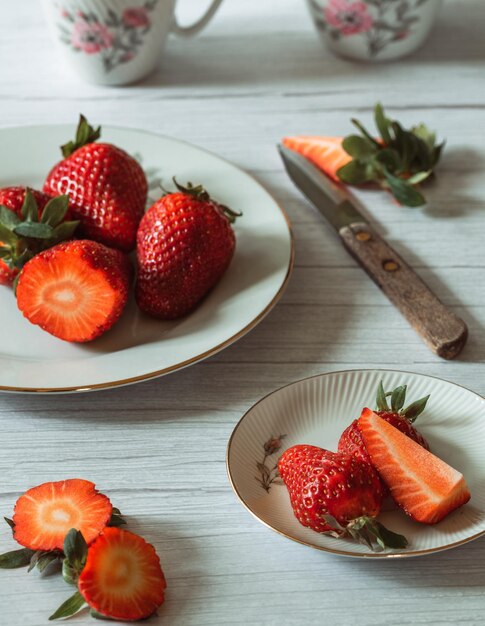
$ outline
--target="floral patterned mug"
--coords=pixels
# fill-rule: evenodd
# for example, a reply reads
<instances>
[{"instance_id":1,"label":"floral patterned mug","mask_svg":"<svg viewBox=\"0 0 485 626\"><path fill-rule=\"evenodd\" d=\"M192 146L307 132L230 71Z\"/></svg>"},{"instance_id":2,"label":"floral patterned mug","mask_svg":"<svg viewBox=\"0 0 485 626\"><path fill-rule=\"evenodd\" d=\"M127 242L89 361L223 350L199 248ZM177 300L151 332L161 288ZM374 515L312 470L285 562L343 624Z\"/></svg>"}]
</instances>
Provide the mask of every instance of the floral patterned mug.
<instances>
[{"instance_id":1,"label":"floral patterned mug","mask_svg":"<svg viewBox=\"0 0 485 626\"><path fill-rule=\"evenodd\" d=\"M165 43L170 31L180 35L193 35L200 31L210 20L223 0L213 0L205 14L191 26L185 27L178 25L174 15L176 0L43 0L44 10L54 39L58 42L69 64L83 78L89 82L107 85L119 85L131 83L144 77L154 70L160 62Z\"/></svg>"},{"instance_id":2,"label":"floral patterned mug","mask_svg":"<svg viewBox=\"0 0 485 626\"><path fill-rule=\"evenodd\" d=\"M434 23L441 0L307 0L314 22L324 41L329 48L339 55L354 59L372 61L384 61L399 58L416 50L426 39Z\"/></svg>"}]
</instances>

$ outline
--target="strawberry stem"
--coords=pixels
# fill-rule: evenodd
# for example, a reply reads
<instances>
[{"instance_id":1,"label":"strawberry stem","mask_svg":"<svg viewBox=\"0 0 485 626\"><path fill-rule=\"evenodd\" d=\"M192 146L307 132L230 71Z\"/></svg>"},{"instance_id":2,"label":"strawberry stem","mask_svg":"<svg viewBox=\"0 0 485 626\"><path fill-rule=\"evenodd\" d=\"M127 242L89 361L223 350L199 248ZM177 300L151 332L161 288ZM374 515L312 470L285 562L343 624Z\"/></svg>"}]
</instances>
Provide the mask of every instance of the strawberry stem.
<instances>
[{"instance_id":1,"label":"strawberry stem","mask_svg":"<svg viewBox=\"0 0 485 626\"><path fill-rule=\"evenodd\" d=\"M101 137L101 128L100 126L96 129L90 125L84 115L82 115L81 113L76 133L75 141L70 141L60 147L64 158L71 156L76 150L90 143L92 143Z\"/></svg>"},{"instance_id":2,"label":"strawberry stem","mask_svg":"<svg viewBox=\"0 0 485 626\"><path fill-rule=\"evenodd\" d=\"M215 201L211 198L209 194L201 184L195 186L190 182L188 182L186 187L178 183L174 175L172 179L177 189L182 193L189 195L202 202L211 202L215 208L225 215L225 216L231 224L235 222L237 217L242 217L242 212L236 212L230 208Z\"/></svg>"}]
</instances>

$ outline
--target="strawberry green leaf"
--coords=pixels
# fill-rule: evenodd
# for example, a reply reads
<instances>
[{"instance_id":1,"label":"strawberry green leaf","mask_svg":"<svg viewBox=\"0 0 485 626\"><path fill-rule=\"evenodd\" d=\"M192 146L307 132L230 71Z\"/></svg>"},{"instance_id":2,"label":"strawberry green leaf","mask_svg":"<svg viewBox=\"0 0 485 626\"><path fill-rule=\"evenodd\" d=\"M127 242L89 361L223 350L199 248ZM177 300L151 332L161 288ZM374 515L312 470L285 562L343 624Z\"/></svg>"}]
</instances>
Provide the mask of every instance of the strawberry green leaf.
<instances>
[{"instance_id":1,"label":"strawberry green leaf","mask_svg":"<svg viewBox=\"0 0 485 626\"><path fill-rule=\"evenodd\" d=\"M28 187L26 190L24 201L21 210L21 215L23 220L33 222L38 222L38 207L35 198Z\"/></svg>"},{"instance_id":2,"label":"strawberry green leaf","mask_svg":"<svg viewBox=\"0 0 485 626\"><path fill-rule=\"evenodd\" d=\"M404 404L405 400L407 387L406 385L396 387L392 392L391 397L391 407L393 412L398 413L402 408Z\"/></svg>"},{"instance_id":3,"label":"strawberry green leaf","mask_svg":"<svg viewBox=\"0 0 485 626\"><path fill-rule=\"evenodd\" d=\"M377 392L376 401L377 410L384 411L389 411L389 408L386 397L386 393L384 389L382 379L378 386Z\"/></svg>"},{"instance_id":4,"label":"strawberry green leaf","mask_svg":"<svg viewBox=\"0 0 485 626\"><path fill-rule=\"evenodd\" d=\"M27 221L25 221L16 226L13 231L16 235L29 238L40 239L49 239L53 234L53 229L50 225L42 223Z\"/></svg>"},{"instance_id":5,"label":"strawberry green leaf","mask_svg":"<svg viewBox=\"0 0 485 626\"><path fill-rule=\"evenodd\" d=\"M96 129L90 126L86 118L81 113L76 133L76 137L74 141L71 141L61 146L61 150L64 157L68 157L78 149L90 143L92 143L101 137L101 126Z\"/></svg>"},{"instance_id":6,"label":"strawberry green leaf","mask_svg":"<svg viewBox=\"0 0 485 626\"><path fill-rule=\"evenodd\" d=\"M369 176L369 169L367 165L357 160L353 160L348 163L337 170L337 175L340 180L345 183L355 185L360 185L372 180Z\"/></svg>"},{"instance_id":7,"label":"strawberry green leaf","mask_svg":"<svg viewBox=\"0 0 485 626\"><path fill-rule=\"evenodd\" d=\"M4 205L0 205L0 223L4 225L7 228L11 230L21 221L19 217L14 212Z\"/></svg>"},{"instance_id":8,"label":"strawberry green leaf","mask_svg":"<svg viewBox=\"0 0 485 626\"><path fill-rule=\"evenodd\" d=\"M396 149L390 148L385 148L380 151L376 154L375 159L377 162L385 166L389 171L393 172L401 169L402 167L401 158L399 154Z\"/></svg>"},{"instance_id":9,"label":"strawberry green leaf","mask_svg":"<svg viewBox=\"0 0 485 626\"><path fill-rule=\"evenodd\" d=\"M355 135L350 135L345 138L342 143L342 146L347 153L355 159L363 161L367 160L376 155L377 149L374 143L365 138Z\"/></svg>"},{"instance_id":10,"label":"strawberry green leaf","mask_svg":"<svg viewBox=\"0 0 485 626\"><path fill-rule=\"evenodd\" d=\"M96 618L94 619L109 621L113 621L112 618L111 618L100 613L91 608L90 611L90 613L91 617Z\"/></svg>"},{"instance_id":11,"label":"strawberry green leaf","mask_svg":"<svg viewBox=\"0 0 485 626\"><path fill-rule=\"evenodd\" d=\"M6 226L0 223L0 243L5 244L11 246L16 246L17 238L13 232Z\"/></svg>"},{"instance_id":12,"label":"strawberry green leaf","mask_svg":"<svg viewBox=\"0 0 485 626\"><path fill-rule=\"evenodd\" d=\"M31 560L36 551L25 548L21 549L8 552L0 555L0 569L12 569L29 566Z\"/></svg>"},{"instance_id":13,"label":"strawberry green leaf","mask_svg":"<svg viewBox=\"0 0 485 626\"><path fill-rule=\"evenodd\" d=\"M80 530L72 529L66 535L63 546L63 550L66 558L65 560L70 568L72 569L75 574L79 574L84 567L87 556L87 544Z\"/></svg>"},{"instance_id":14,"label":"strawberry green leaf","mask_svg":"<svg viewBox=\"0 0 485 626\"><path fill-rule=\"evenodd\" d=\"M404 417L412 423L416 420L419 415L423 412L427 404L430 395L427 396L416 401L409 405L402 413Z\"/></svg>"},{"instance_id":15,"label":"strawberry green leaf","mask_svg":"<svg viewBox=\"0 0 485 626\"><path fill-rule=\"evenodd\" d=\"M41 219L41 223L49 225L54 228L63 221L68 210L69 200L69 196L65 195L61 195L50 200L46 205L42 213Z\"/></svg>"},{"instance_id":16,"label":"strawberry green leaf","mask_svg":"<svg viewBox=\"0 0 485 626\"><path fill-rule=\"evenodd\" d=\"M429 177L432 173L432 170L428 170L426 171L421 171L411 176L407 179L407 182L412 185L415 185L420 183L424 181L429 178Z\"/></svg>"},{"instance_id":17,"label":"strawberry green leaf","mask_svg":"<svg viewBox=\"0 0 485 626\"><path fill-rule=\"evenodd\" d=\"M374 519L370 530L373 534L378 545L383 549L387 548L402 549L406 548L408 544L407 538L388 529L382 524Z\"/></svg>"},{"instance_id":18,"label":"strawberry green leaf","mask_svg":"<svg viewBox=\"0 0 485 626\"><path fill-rule=\"evenodd\" d=\"M382 147L380 145L357 119L353 118L352 117L351 121L354 126L361 132L363 136L376 146L378 148Z\"/></svg>"},{"instance_id":19,"label":"strawberry green leaf","mask_svg":"<svg viewBox=\"0 0 485 626\"><path fill-rule=\"evenodd\" d=\"M127 523L122 516L122 515L119 509L115 507L113 507L111 517L107 525L113 527L118 527Z\"/></svg>"},{"instance_id":20,"label":"strawberry green leaf","mask_svg":"<svg viewBox=\"0 0 485 626\"><path fill-rule=\"evenodd\" d=\"M35 254L34 252L28 249L25 249L20 255L12 259L12 263L11 264L14 268L20 269L31 259L32 259Z\"/></svg>"},{"instance_id":21,"label":"strawberry green leaf","mask_svg":"<svg viewBox=\"0 0 485 626\"><path fill-rule=\"evenodd\" d=\"M429 130L425 124L419 124L411 129L411 133L415 136L422 140L427 146L430 150L434 149L436 142L436 133Z\"/></svg>"},{"instance_id":22,"label":"strawberry green leaf","mask_svg":"<svg viewBox=\"0 0 485 626\"><path fill-rule=\"evenodd\" d=\"M422 194L406 181L393 175L386 169L384 169L385 178L393 195L400 204L411 207L417 207L426 204L425 199Z\"/></svg>"},{"instance_id":23,"label":"strawberry green leaf","mask_svg":"<svg viewBox=\"0 0 485 626\"><path fill-rule=\"evenodd\" d=\"M49 618L50 621L58 619L63 618L69 617L77 613L87 605L83 597L78 590L77 592L65 601Z\"/></svg>"},{"instance_id":24,"label":"strawberry green leaf","mask_svg":"<svg viewBox=\"0 0 485 626\"><path fill-rule=\"evenodd\" d=\"M376 126L384 142L387 146L392 140L389 130L390 124L390 120L385 116L383 108L381 104L377 103L374 110L375 120Z\"/></svg>"},{"instance_id":25,"label":"strawberry green leaf","mask_svg":"<svg viewBox=\"0 0 485 626\"><path fill-rule=\"evenodd\" d=\"M78 225L79 225L79 221L69 221L61 223L54 228L52 234L52 244L58 243L72 238L75 232Z\"/></svg>"},{"instance_id":26,"label":"strawberry green leaf","mask_svg":"<svg viewBox=\"0 0 485 626\"><path fill-rule=\"evenodd\" d=\"M11 256L12 252L11 252L10 248L6 247L7 246L3 246L1 247L0 248L0 259L4 259L8 260Z\"/></svg>"},{"instance_id":27,"label":"strawberry green leaf","mask_svg":"<svg viewBox=\"0 0 485 626\"><path fill-rule=\"evenodd\" d=\"M44 553L44 552L40 550L36 550L38 551L35 551L29 563L29 566L27 572L29 573L36 565L39 559Z\"/></svg>"},{"instance_id":28,"label":"strawberry green leaf","mask_svg":"<svg viewBox=\"0 0 485 626\"><path fill-rule=\"evenodd\" d=\"M43 573L51 563L60 560L61 556L60 552L54 551L49 552L45 552L38 558L37 563L37 568L40 573Z\"/></svg>"}]
</instances>

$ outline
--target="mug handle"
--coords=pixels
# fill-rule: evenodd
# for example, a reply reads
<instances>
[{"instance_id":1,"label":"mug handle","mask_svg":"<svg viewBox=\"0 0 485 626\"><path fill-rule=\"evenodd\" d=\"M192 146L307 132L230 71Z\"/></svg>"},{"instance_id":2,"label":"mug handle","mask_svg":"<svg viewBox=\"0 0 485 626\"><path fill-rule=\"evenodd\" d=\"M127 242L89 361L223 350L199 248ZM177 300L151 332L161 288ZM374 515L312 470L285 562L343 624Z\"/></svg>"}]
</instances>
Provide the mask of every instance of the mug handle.
<instances>
[{"instance_id":1,"label":"mug handle","mask_svg":"<svg viewBox=\"0 0 485 626\"><path fill-rule=\"evenodd\" d=\"M185 27L179 25L175 16L171 29L174 33L180 36L193 36L202 30L209 22L217 11L223 0L213 0L205 14L192 25Z\"/></svg>"}]
</instances>

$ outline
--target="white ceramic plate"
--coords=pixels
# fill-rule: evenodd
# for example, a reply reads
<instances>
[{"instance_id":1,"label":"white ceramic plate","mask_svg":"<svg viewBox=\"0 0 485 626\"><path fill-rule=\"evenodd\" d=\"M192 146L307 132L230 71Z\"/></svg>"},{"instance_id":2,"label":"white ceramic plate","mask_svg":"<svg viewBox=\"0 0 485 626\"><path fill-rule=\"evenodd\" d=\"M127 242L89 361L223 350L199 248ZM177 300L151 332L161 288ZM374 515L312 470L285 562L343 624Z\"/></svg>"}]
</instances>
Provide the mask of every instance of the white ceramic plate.
<instances>
[{"instance_id":1,"label":"white ceramic plate","mask_svg":"<svg viewBox=\"0 0 485 626\"><path fill-rule=\"evenodd\" d=\"M242 503L257 519L285 537L317 549L348 556L378 558L417 556L455 547L485 534L485 493L483 486L485 471L485 399L458 385L425 375L385 370L356 370L324 374L294 383L275 391L258 402L245 414L236 427L228 444L227 467L231 484ZM286 487L277 483L269 484L269 493L261 486L262 471L258 466L265 458L264 443L285 434L280 451L266 457L264 463L270 472L266 484L275 476L273 469L283 451L296 444L311 444L335 451L340 434L360 413L364 406L374 408L376 390L380 379L388 391L402 384L408 384L408 401L432 394L426 409L415 425L427 439L433 452L464 474L472 495L470 502L454 512L437 525L429 526L414 522L394 507L380 514L379 519L390 529L405 535L410 543L407 549L377 553L358 543L321 534L302 526L293 515Z\"/></svg>"},{"instance_id":2,"label":"white ceramic plate","mask_svg":"<svg viewBox=\"0 0 485 626\"><path fill-rule=\"evenodd\" d=\"M174 139L137 130L103 127L102 140L117 144L131 154L138 154L146 172L158 176L168 187L174 174L180 182L203 183L215 199L244 213L235 226L237 241L236 252L230 267L219 284L191 315L177 322L161 322L140 313L132 300L116 326L99 339L87 344L67 344L32 325L19 314L11 289L0 286L0 391L35 392L84 391L127 384L165 374L196 362L224 348L252 329L276 303L288 281L293 261L293 244L289 222L284 212L264 188L246 173L220 158L199 148ZM19 184L40 188L51 166L60 159L59 146L74 135L75 125L59 125L0 129L0 186ZM161 196L160 189L152 197Z\"/></svg>"}]
</instances>

